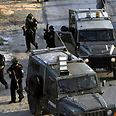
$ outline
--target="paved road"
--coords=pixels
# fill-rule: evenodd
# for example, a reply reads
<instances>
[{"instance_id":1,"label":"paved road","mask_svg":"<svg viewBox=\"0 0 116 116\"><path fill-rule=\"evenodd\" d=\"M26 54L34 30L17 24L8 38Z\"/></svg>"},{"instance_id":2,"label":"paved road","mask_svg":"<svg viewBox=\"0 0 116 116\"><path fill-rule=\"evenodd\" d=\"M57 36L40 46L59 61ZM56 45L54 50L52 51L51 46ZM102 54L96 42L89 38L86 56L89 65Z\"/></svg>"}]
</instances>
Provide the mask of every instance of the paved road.
<instances>
[{"instance_id":1,"label":"paved road","mask_svg":"<svg viewBox=\"0 0 116 116\"><path fill-rule=\"evenodd\" d=\"M44 19L46 15L46 17L45 21L49 20L48 21L48 23L55 26L55 30L59 30L62 25L68 25L68 12L69 8L71 9L88 8L96 8L96 0L49 0L49 2L44 3L43 14ZM24 102L8 105L8 103L10 100L10 94L9 90L4 90L4 88L1 84L0 86L0 91L1 95L0 104L0 116L18 116L22 115L23 116L32 116L32 114L30 113L27 101L26 92L24 92L25 97L23 101ZM104 98L106 99L109 98L109 102L113 102L116 103L115 95L116 91L115 81L110 81L110 79L107 83L107 84L104 88L103 86L103 91L105 92L103 96L107 96L106 95L108 96ZM109 0L109 3L107 4L109 8L109 14L113 13L112 16L114 20L114 26L115 24L115 19L113 15L115 14L112 6L116 6L113 4L116 3L114 0ZM42 43L40 47L42 47L43 44ZM39 32L40 32L39 28L38 31ZM42 40L38 42L40 42L43 40L41 39ZM23 85L25 85L24 83ZM24 61L25 63L25 60Z\"/></svg>"}]
</instances>

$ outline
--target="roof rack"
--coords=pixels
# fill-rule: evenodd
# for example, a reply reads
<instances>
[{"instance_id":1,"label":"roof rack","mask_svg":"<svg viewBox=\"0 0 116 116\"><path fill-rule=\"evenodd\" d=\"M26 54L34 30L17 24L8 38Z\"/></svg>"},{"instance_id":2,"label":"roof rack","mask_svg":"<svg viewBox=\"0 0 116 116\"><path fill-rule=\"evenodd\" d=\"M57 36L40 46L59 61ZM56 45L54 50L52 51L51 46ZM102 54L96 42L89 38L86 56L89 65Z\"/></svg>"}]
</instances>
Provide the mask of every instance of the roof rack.
<instances>
[{"instance_id":1,"label":"roof rack","mask_svg":"<svg viewBox=\"0 0 116 116\"><path fill-rule=\"evenodd\" d=\"M31 54L34 55L40 54L41 53L45 53L53 51L67 51L67 48L64 46L60 47L52 48L40 49L36 50L32 50Z\"/></svg>"},{"instance_id":2,"label":"roof rack","mask_svg":"<svg viewBox=\"0 0 116 116\"><path fill-rule=\"evenodd\" d=\"M77 15L77 20L85 19L89 19L90 17L90 19L97 18L108 19L109 17L107 13L107 11L106 13L104 9L92 9L88 8L90 9L80 9L75 11L75 15Z\"/></svg>"}]
</instances>

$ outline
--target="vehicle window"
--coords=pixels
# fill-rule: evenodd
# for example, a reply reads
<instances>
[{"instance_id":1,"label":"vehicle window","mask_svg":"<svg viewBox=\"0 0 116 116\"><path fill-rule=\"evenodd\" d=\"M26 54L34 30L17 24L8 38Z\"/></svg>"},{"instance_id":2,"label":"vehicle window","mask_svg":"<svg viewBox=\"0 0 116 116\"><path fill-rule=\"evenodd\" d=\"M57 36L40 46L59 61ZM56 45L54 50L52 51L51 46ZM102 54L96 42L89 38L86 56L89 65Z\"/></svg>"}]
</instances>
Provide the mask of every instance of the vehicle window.
<instances>
[{"instance_id":1,"label":"vehicle window","mask_svg":"<svg viewBox=\"0 0 116 116\"><path fill-rule=\"evenodd\" d=\"M87 41L107 41L114 40L113 35L113 30L85 30L87 31L83 30L85 31L80 31L79 34L79 40L80 42Z\"/></svg>"},{"instance_id":2,"label":"vehicle window","mask_svg":"<svg viewBox=\"0 0 116 116\"><path fill-rule=\"evenodd\" d=\"M64 42L72 43L71 36L70 34L62 34L62 37L61 37Z\"/></svg>"},{"instance_id":3,"label":"vehicle window","mask_svg":"<svg viewBox=\"0 0 116 116\"><path fill-rule=\"evenodd\" d=\"M97 83L95 79L95 76L90 76L88 77L79 78L79 80L78 78L79 84L80 89L88 89L96 87Z\"/></svg>"},{"instance_id":4,"label":"vehicle window","mask_svg":"<svg viewBox=\"0 0 116 116\"><path fill-rule=\"evenodd\" d=\"M59 83L59 93L62 93L60 94L65 93L78 92L80 90L84 90L91 89L97 87L97 82L95 76L83 76L85 77L80 77L68 79L59 80L58 85Z\"/></svg>"},{"instance_id":5,"label":"vehicle window","mask_svg":"<svg viewBox=\"0 0 116 116\"><path fill-rule=\"evenodd\" d=\"M97 31L97 39L100 40L112 40L113 39L113 35L112 31Z\"/></svg>"}]
</instances>

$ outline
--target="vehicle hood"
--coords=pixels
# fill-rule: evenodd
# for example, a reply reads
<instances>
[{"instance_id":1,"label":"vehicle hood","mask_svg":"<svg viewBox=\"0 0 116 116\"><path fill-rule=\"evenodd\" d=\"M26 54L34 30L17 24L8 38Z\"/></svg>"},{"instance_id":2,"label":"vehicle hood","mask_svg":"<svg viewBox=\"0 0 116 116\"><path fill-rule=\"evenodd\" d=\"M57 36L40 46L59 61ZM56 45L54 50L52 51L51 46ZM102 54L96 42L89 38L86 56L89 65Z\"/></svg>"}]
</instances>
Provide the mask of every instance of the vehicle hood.
<instances>
[{"instance_id":1,"label":"vehicle hood","mask_svg":"<svg viewBox=\"0 0 116 116\"><path fill-rule=\"evenodd\" d=\"M111 54L116 53L116 49L114 45L84 45L80 46L80 51L82 52L80 52L82 56L87 55L91 56L92 55L113 55Z\"/></svg>"},{"instance_id":2,"label":"vehicle hood","mask_svg":"<svg viewBox=\"0 0 116 116\"><path fill-rule=\"evenodd\" d=\"M96 110L106 108L107 106L106 102L104 100L100 94L96 93L94 94L90 94L82 95L71 97L63 98L62 101L64 103L71 106L72 107L78 108L81 109L81 110L87 112L85 111Z\"/></svg>"}]
</instances>

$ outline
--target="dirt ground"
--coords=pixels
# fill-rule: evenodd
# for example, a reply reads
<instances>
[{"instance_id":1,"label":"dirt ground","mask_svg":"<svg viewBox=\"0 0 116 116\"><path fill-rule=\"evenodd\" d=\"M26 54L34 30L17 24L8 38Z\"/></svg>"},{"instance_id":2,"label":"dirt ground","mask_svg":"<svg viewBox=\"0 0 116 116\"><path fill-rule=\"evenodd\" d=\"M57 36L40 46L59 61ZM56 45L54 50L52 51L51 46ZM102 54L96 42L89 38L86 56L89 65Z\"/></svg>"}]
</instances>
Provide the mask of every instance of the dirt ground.
<instances>
[{"instance_id":1,"label":"dirt ground","mask_svg":"<svg viewBox=\"0 0 116 116\"><path fill-rule=\"evenodd\" d=\"M45 48L46 44L43 38L43 30L46 26L45 25L46 21L44 9L44 3L45 2L41 1L39 3L35 0L0 0L0 52L5 55L6 61L6 66L4 72L4 76L7 82L8 82L9 88L10 88L10 78L9 78L7 73L6 72L7 68L11 65L11 60L14 56L18 58L20 63L23 65L25 74L24 76L23 83L23 89L25 86L25 81L27 73L28 60L29 56L30 53L25 53L26 49L25 41L25 37L23 35L22 27L25 23L26 16L30 13L32 13L34 16L40 23L38 23L38 27L36 35L36 43L37 41L39 45L39 49L44 48ZM2 84L0 82L0 116L11 116L15 115L17 116L22 115L22 116L26 115L30 116L32 115L29 110L29 108L27 100L26 92L24 90L24 95L25 97L21 103L18 102L18 95L17 98L17 103L13 104L8 104L10 100L10 89L9 89L6 90ZM35 49L33 45L31 50Z\"/></svg>"}]
</instances>

